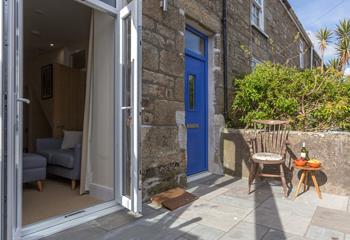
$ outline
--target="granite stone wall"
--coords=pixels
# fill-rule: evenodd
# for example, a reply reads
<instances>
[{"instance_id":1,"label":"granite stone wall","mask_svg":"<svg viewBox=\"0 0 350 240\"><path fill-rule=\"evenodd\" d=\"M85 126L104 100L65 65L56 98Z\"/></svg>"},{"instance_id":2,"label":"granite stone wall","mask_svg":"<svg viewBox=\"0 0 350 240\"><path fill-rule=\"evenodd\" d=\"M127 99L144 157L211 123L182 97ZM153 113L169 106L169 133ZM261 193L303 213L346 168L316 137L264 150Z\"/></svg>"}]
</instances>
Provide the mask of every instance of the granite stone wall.
<instances>
[{"instance_id":1,"label":"granite stone wall","mask_svg":"<svg viewBox=\"0 0 350 240\"><path fill-rule=\"evenodd\" d=\"M228 4L228 36L229 52L228 57L229 91L229 107L231 105L234 89L233 85L234 79L239 78L251 72L252 68L251 65L253 57L262 62L269 61L284 64L291 66L300 67L299 55L300 49L299 41L294 41L295 37L299 32L297 25L288 13L293 14L293 9L287 10L280 0L265 0L264 3L264 32L251 25L250 10L252 0L230 0ZM300 38L305 44L304 57L305 69L311 66L311 45L308 40L300 33ZM316 54L314 57L314 65L319 65L320 59Z\"/></svg>"},{"instance_id":2,"label":"granite stone wall","mask_svg":"<svg viewBox=\"0 0 350 240\"><path fill-rule=\"evenodd\" d=\"M186 170L186 135L184 105L184 83L185 61L184 50L185 46L184 37L186 25L190 25L208 36L209 41L208 84L208 153L209 171L219 174L223 172L221 151L220 132L225 125L225 121L223 117L224 107L222 19L222 0L168 0L169 6L166 12L162 11L159 0L143 0L142 19L143 23L142 34L143 53L142 88L142 104L144 108L142 116L142 169L143 195L145 200L154 194L178 185L183 186L187 183ZM281 40L292 38L296 29L280 2L275 0L266 0L266 33L271 37L267 38L252 28L250 22L250 0L229 0L227 5L228 11L228 83L229 107L232 100L233 92L233 79L251 71L251 56L247 56L241 48L241 45L246 45L254 49L254 54L262 60L267 60L271 58L268 41L270 39L276 39L279 43L280 49L284 44ZM295 55L293 47L286 54ZM282 56L278 59L282 62L286 56Z\"/></svg>"},{"instance_id":3,"label":"granite stone wall","mask_svg":"<svg viewBox=\"0 0 350 240\"><path fill-rule=\"evenodd\" d=\"M293 170L292 166L293 160L300 157L300 150L302 146L302 142L305 142L308 149L310 157L320 159L323 165L322 171L318 172L316 176L320 185L322 192L327 192L342 195L350 195L350 133L346 132L290 132L288 139L289 143L286 161L287 179L293 184L295 189L301 175L298 170ZM242 130L224 129L221 136L222 142L223 165L227 174L242 177L248 177L250 164L249 155L249 149L246 140L253 136L253 130Z\"/></svg>"}]
</instances>

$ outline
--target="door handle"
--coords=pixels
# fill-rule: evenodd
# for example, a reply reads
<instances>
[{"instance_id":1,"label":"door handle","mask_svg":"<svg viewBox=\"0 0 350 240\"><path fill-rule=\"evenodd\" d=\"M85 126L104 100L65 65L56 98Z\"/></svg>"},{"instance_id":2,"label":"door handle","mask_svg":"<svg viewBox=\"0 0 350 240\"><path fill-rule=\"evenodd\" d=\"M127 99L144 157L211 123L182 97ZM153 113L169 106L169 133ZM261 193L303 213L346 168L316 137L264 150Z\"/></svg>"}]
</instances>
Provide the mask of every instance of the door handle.
<instances>
[{"instance_id":1,"label":"door handle","mask_svg":"<svg viewBox=\"0 0 350 240\"><path fill-rule=\"evenodd\" d=\"M17 98L17 101L20 102L28 104L30 104L30 100L26 98Z\"/></svg>"},{"instance_id":2,"label":"door handle","mask_svg":"<svg viewBox=\"0 0 350 240\"><path fill-rule=\"evenodd\" d=\"M193 124L186 124L186 128L189 129L194 129L199 128L199 124L191 123Z\"/></svg>"},{"instance_id":3,"label":"door handle","mask_svg":"<svg viewBox=\"0 0 350 240\"><path fill-rule=\"evenodd\" d=\"M121 107L121 110L129 110L133 108L132 106L124 106L126 107Z\"/></svg>"}]
</instances>

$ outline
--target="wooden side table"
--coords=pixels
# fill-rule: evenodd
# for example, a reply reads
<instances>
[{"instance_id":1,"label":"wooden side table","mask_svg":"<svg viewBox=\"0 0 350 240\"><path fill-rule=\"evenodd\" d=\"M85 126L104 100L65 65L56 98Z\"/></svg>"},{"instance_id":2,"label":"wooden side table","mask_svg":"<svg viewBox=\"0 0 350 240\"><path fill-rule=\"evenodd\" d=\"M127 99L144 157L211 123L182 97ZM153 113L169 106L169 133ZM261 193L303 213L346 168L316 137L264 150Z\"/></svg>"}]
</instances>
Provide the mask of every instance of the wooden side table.
<instances>
[{"instance_id":1,"label":"wooden side table","mask_svg":"<svg viewBox=\"0 0 350 240\"><path fill-rule=\"evenodd\" d=\"M293 167L296 169L302 170L302 174L296 191L294 200L299 194L300 190L302 184L304 183L304 191L305 193L308 183L308 176L310 175L316 190L317 194L320 199L322 199L321 191L320 190L317 180L315 176L315 172L318 171L322 170L322 166L318 168L313 168L306 165L307 166L298 166L294 164Z\"/></svg>"}]
</instances>

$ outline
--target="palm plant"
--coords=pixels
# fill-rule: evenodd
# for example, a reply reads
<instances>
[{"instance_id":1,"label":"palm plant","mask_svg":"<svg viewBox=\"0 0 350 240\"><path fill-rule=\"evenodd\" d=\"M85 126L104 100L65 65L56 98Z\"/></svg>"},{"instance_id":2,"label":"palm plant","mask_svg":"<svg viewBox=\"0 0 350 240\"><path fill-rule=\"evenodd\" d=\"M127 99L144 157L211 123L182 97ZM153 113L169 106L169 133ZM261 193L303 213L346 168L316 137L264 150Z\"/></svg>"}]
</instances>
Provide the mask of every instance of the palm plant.
<instances>
[{"instance_id":1,"label":"palm plant","mask_svg":"<svg viewBox=\"0 0 350 240\"><path fill-rule=\"evenodd\" d=\"M350 60L350 20L342 20L337 26L336 31L337 43L337 47L336 47L340 61L340 65L343 72Z\"/></svg>"},{"instance_id":2,"label":"palm plant","mask_svg":"<svg viewBox=\"0 0 350 240\"><path fill-rule=\"evenodd\" d=\"M339 58L334 58L330 60L329 59L327 66L328 68L333 70L335 71L339 71L340 69L340 62Z\"/></svg>"},{"instance_id":3,"label":"palm plant","mask_svg":"<svg viewBox=\"0 0 350 240\"><path fill-rule=\"evenodd\" d=\"M331 43L332 36L332 32L327 28L322 28L317 32L316 37L318 41L321 54L322 62L321 66L321 70L323 73L324 65L324 55L325 51L330 43Z\"/></svg>"}]
</instances>

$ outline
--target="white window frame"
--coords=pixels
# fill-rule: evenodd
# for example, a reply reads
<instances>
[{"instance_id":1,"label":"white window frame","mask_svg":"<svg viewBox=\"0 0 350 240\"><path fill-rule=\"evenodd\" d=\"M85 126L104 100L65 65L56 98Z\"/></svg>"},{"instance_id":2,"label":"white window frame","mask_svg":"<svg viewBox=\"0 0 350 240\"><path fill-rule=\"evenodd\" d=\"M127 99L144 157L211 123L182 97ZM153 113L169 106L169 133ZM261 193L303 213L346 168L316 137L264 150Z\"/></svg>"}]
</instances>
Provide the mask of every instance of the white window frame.
<instances>
[{"instance_id":1,"label":"white window frame","mask_svg":"<svg viewBox=\"0 0 350 240\"><path fill-rule=\"evenodd\" d=\"M299 56L300 68L303 69L305 68L305 44L303 40L300 40L299 45Z\"/></svg>"},{"instance_id":2,"label":"white window frame","mask_svg":"<svg viewBox=\"0 0 350 240\"><path fill-rule=\"evenodd\" d=\"M264 0L252 0L251 11L251 24L259 29L263 31L265 30L264 11ZM258 24L253 20L253 9L254 7L257 8L260 14L260 16ZM258 2L260 1L261 3Z\"/></svg>"}]
</instances>

